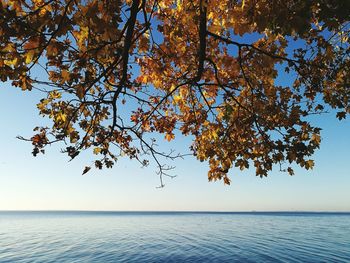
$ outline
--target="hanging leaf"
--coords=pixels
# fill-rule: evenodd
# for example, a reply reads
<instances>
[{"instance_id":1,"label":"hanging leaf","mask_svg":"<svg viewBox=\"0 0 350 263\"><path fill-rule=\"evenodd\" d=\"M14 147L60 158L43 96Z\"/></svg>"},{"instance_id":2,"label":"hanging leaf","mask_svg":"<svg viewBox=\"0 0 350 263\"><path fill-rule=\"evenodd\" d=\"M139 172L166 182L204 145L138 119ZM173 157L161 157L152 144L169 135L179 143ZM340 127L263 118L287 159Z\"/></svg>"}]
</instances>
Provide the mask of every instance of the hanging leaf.
<instances>
[{"instance_id":1,"label":"hanging leaf","mask_svg":"<svg viewBox=\"0 0 350 263\"><path fill-rule=\"evenodd\" d=\"M83 175L90 171L91 167L87 166L86 166L83 171L82 175Z\"/></svg>"}]
</instances>

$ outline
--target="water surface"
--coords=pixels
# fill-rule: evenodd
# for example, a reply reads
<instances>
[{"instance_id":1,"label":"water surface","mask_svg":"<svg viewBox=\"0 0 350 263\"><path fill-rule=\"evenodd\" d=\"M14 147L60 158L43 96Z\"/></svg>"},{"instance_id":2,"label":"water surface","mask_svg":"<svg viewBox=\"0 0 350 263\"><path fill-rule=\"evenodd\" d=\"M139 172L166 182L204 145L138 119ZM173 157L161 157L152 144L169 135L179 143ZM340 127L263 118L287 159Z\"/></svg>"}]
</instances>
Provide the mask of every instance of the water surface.
<instances>
[{"instance_id":1,"label":"water surface","mask_svg":"<svg viewBox=\"0 0 350 263\"><path fill-rule=\"evenodd\" d=\"M0 262L153 262L350 262L350 213L207 213L159 212L0 212Z\"/></svg>"}]
</instances>

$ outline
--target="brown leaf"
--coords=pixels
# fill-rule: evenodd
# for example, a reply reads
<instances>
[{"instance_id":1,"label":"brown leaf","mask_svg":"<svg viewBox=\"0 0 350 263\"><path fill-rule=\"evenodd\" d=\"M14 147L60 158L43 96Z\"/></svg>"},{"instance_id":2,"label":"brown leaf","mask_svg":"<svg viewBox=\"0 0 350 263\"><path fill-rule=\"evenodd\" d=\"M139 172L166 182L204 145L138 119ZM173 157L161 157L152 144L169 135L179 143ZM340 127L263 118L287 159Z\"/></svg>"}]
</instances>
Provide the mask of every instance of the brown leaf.
<instances>
[{"instance_id":1,"label":"brown leaf","mask_svg":"<svg viewBox=\"0 0 350 263\"><path fill-rule=\"evenodd\" d=\"M87 166L86 166L83 171L82 175L83 175L90 171L91 167Z\"/></svg>"}]
</instances>

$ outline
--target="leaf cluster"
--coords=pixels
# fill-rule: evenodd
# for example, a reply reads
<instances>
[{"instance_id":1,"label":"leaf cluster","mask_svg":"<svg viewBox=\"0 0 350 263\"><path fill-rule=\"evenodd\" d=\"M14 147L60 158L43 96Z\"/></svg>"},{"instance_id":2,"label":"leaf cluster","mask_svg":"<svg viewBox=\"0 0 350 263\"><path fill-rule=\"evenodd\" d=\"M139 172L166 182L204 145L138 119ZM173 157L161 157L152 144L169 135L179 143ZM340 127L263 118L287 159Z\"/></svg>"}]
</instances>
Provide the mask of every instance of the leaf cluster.
<instances>
[{"instance_id":1,"label":"leaf cluster","mask_svg":"<svg viewBox=\"0 0 350 263\"><path fill-rule=\"evenodd\" d=\"M171 141L181 134L192 136L194 142L188 147L198 160L209 162L208 179L231 183L227 173L234 167L245 169L254 166L257 176L267 176L275 165L293 175L293 163L310 170L315 165L310 157L321 144L320 128L311 125L309 115L324 113L328 107L338 110L337 118L344 119L350 113L349 60L350 44L350 1L315 0L305 1L229 0L225 1L203 0L190 1L154 0L0 0L0 79L24 90L39 89L44 97L37 105L40 114L52 120L52 127L38 127L30 140L34 147L33 154L36 155L51 143L64 142L64 151L72 160L83 150L91 149L96 156L95 168L112 167L119 157L126 156L148 166L150 158L156 163L163 187L163 177L171 167L162 163L167 159L176 159L184 155L161 151L152 133L164 134L164 140ZM281 83L280 78L288 79ZM90 170L88 165L84 173Z\"/></svg>"}]
</instances>

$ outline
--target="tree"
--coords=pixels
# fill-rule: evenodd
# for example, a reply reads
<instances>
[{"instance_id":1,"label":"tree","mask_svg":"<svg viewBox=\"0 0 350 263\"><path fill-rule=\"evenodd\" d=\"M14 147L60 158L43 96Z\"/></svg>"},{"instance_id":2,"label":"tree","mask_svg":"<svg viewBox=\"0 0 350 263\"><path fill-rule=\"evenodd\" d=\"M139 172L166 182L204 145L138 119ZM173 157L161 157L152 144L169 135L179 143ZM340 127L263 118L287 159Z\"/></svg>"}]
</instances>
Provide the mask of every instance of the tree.
<instances>
[{"instance_id":1,"label":"tree","mask_svg":"<svg viewBox=\"0 0 350 263\"><path fill-rule=\"evenodd\" d=\"M190 151L201 161L209 161L208 180L222 180L229 185L228 171L233 167L244 169L254 165L258 176L266 176L276 164L293 175L292 163L310 170L315 163L309 158L320 145L320 128L313 126L308 117L313 114L321 114L329 108L337 109L337 118L344 119L350 111L349 38L350 0L221 0L176 0L0 0L0 78L24 90L38 89L44 93L43 98L37 105L40 114L52 119L52 127L35 127L36 134L30 139L34 147L33 156L43 151L46 145L64 141L64 150L72 160L83 150L92 149L96 157L94 165L101 170L103 166L110 168L120 156L127 156L147 166L147 155L158 164L160 179L170 167L163 165L162 158L176 158L182 155L160 151L151 133L164 134L166 140L170 141L180 134L194 136ZM285 77L284 83L278 80ZM86 166L84 173L91 168Z\"/></svg>"}]
</instances>

